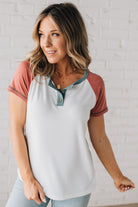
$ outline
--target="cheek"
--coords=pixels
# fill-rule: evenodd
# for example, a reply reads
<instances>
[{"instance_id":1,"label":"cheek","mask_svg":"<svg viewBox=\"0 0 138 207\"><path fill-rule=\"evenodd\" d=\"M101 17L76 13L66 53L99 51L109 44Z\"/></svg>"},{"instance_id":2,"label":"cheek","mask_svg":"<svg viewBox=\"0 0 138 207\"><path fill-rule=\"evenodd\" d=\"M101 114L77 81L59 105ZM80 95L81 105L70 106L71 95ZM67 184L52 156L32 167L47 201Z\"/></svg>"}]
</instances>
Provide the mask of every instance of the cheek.
<instances>
[{"instance_id":1,"label":"cheek","mask_svg":"<svg viewBox=\"0 0 138 207\"><path fill-rule=\"evenodd\" d=\"M55 39L55 41L53 41L53 44L59 49L63 52L66 52L67 51L66 46L66 42L64 37L62 37L58 39Z\"/></svg>"},{"instance_id":2,"label":"cheek","mask_svg":"<svg viewBox=\"0 0 138 207\"><path fill-rule=\"evenodd\" d=\"M47 44L45 38L43 37L41 37L39 41L40 47L42 48L46 47Z\"/></svg>"},{"instance_id":3,"label":"cheek","mask_svg":"<svg viewBox=\"0 0 138 207\"><path fill-rule=\"evenodd\" d=\"M67 48L65 43L63 46L65 52L67 53Z\"/></svg>"},{"instance_id":4,"label":"cheek","mask_svg":"<svg viewBox=\"0 0 138 207\"><path fill-rule=\"evenodd\" d=\"M61 42L60 45L60 47L63 53L66 53L67 51L66 43L65 42Z\"/></svg>"}]
</instances>

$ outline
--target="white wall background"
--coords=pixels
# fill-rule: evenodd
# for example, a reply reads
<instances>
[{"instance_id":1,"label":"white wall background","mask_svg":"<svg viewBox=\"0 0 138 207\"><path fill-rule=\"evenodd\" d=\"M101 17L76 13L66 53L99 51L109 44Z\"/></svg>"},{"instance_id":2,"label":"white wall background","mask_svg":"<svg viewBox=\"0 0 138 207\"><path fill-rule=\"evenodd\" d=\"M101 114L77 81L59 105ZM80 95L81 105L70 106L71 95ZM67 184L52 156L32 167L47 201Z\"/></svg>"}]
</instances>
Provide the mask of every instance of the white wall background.
<instances>
[{"instance_id":1,"label":"white wall background","mask_svg":"<svg viewBox=\"0 0 138 207\"><path fill-rule=\"evenodd\" d=\"M93 152L95 166L97 174L97 186L95 190L92 194L89 206L97 206L133 203L138 203L138 191L137 187L138 183L138 100L138 0L72 0L78 7L84 18L87 28L89 39L89 46L90 54L93 60L90 66L90 70L95 72L102 76L105 82L107 99L109 111L105 116L106 126L107 132L119 165L123 173L135 182L136 189L121 194L114 186L112 179L105 170L98 158L95 152ZM20 61L24 59L26 53L32 49L33 43L31 36L34 23L36 18L40 11L51 3L58 3L66 1L40 0L0 0L0 207L4 207L17 175L16 170L16 164L11 146L9 126L8 101L8 93L7 88L13 76L15 70Z\"/></svg>"}]
</instances>

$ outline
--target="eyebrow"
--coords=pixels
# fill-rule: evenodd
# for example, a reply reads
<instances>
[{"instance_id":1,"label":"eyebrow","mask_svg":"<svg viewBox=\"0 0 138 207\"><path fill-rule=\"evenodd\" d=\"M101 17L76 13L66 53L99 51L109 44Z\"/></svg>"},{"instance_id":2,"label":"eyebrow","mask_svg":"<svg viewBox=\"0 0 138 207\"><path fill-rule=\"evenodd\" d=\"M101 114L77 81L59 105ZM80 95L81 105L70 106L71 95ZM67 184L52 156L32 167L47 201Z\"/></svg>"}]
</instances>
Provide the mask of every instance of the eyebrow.
<instances>
[{"instance_id":1,"label":"eyebrow","mask_svg":"<svg viewBox=\"0 0 138 207\"><path fill-rule=\"evenodd\" d=\"M51 30L50 32L59 31L57 30ZM43 31L39 29L39 32L43 32Z\"/></svg>"}]
</instances>

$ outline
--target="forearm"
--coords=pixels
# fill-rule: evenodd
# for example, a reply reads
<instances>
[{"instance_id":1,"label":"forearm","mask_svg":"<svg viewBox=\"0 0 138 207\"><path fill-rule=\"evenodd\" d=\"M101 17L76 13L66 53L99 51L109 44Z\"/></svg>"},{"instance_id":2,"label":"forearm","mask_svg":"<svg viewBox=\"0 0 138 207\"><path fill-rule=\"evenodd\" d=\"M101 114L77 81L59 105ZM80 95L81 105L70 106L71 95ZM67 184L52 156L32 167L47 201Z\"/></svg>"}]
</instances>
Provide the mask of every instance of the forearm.
<instances>
[{"instance_id":1,"label":"forearm","mask_svg":"<svg viewBox=\"0 0 138 207\"><path fill-rule=\"evenodd\" d=\"M23 180L24 181L28 179L32 179L33 177L33 176L30 166L29 160L27 147L25 139L23 132L24 131L20 128L15 128L11 127L10 132L12 144L14 155L17 162L18 166L20 170L21 176Z\"/></svg>"},{"instance_id":2,"label":"forearm","mask_svg":"<svg viewBox=\"0 0 138 207\"><path fill-rule=\"evenodd\" d=\"M99 140L92 143L95 150L99 158L106 169L110 175L113 179L113 180L121 177L122 176L123 176L121 171L120 170L115 158L111 145L107 136L103 137L105 138L99 139Z\"/></svg>"}]
</instances>

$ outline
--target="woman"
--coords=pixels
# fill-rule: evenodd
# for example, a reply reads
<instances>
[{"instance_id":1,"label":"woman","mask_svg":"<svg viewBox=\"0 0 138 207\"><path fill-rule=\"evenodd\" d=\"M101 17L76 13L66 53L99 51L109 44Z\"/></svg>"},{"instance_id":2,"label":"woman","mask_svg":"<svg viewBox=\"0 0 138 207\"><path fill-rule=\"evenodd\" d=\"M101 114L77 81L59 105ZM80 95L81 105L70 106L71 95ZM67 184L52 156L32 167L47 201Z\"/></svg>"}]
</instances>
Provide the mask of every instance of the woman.
<instances>
[{"instance_id":1,"label":"woman","mask_svg":"<svg viewBox=\"0 0 138 207\"><path fill-rule=\"evenodd\" d=\"M105 131L103 114L108 111L105 95L105 89L103 79L98 75L91 72L88 67L91 61L88 51L88 39L86 29L82 18L76 7L70 3L62 3L60 4L54 4L49 6L41 12L37 19L33 33L33 38L36 43L35 49L28 55L26 60L21 62L16 70L12 81L8 88L9 92L9 105L10 131L14 154L18 165L18 176L8 201L6 207L26 207L47 206L50 200L55 207L62 206L67 207L71 206L76 207L86 207L91 196L91 192L95 185L95 176L91 151L92 145L104 166L112 178L117 189L122 192L134 188L133 182L123 175L117 164L109 141Z\"/></svg>"}]
</instances>

